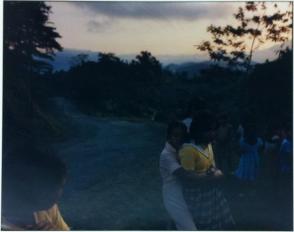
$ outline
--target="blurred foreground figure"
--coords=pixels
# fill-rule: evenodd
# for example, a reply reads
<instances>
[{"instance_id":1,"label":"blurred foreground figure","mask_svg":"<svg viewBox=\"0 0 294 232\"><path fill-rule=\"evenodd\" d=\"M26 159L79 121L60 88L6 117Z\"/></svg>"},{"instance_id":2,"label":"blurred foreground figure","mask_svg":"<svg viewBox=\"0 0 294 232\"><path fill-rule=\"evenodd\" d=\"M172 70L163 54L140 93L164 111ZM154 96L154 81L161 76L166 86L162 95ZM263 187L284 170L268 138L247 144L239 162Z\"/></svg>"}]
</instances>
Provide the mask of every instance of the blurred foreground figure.
<instances>
[{"instance_id":1,"label":"blurred foreground figure","mask_svg":"<svg viewBox=\"0 0 294 232\"><path fill-rule=\"evenodd\" d=\"M69 230L68 226L64 221L60 213L57 202L61 195L66 176L66 168L62 161L56 157L41 153L32 149L28 153L22 151L17 155L6 156L3 161L2 196L2 230Z\"/></svg>"}]
</instances>

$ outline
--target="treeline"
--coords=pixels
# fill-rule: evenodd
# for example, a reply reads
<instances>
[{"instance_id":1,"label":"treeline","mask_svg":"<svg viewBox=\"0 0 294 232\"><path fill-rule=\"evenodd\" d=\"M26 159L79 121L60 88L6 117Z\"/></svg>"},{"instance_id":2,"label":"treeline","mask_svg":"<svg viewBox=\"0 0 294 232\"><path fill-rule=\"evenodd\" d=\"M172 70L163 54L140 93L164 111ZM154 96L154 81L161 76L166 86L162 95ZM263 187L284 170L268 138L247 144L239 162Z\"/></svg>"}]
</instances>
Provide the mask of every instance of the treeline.
<instances>
[{"instance_id":1,"label":"treeline","mask_svg":"<svg viewBox=\"0 0 294 232\"><path fill-rule=\"evenodd\" d=\"M185 110L190 102L194 97L201 96L208 99L213 105L213 98L219 99L218 95L222 95L222 100L227 100L226 95L230 98L235 91L233 87L238 83L239 73L218 67L214 67L193 78L184 78L183 75L173 73L163 68L159 61L147 51L142 51L135 59L130 62L124 61L112 54L99 54L97 61L80 60L69 70L56 72L48 77L52 82L52 87L59 96L67 97L75 101L83 111L93 114L104 116L116 116L146 118L156 120L165 121L169 119L174 113L180 116L184 116ZM216 101L215 105L219 105Z\"/></svg>"},{"instance_id":2,"label":"treeline","mask_svg":"<svg viewBox=\"0 0 294 232\"><path fill-rule=\"evenodd\" d=\"M253 115L255 119L261 126L266 127L272 125L277 125L285 123L291 125L293 118L293 50L287 49L280 52L280 56L277 60L270 62L266 62L263 64L256 65L253 71L242 84L242 93L241 91L242 101L240 107L242 107Z\"/></svg>"},{"instance_id":3,"label":"treeline","mask_svg":"<svg viewBox=\"0 0 294 232\"><path fill-rule=\"evenodd\" d=\"M48 76L46 81L50 80L51 88L56 95L66 97L76 102L84 112L100 116L112 116L144 118L162 121L166 121L172 118L180 118L185 116L186 110L195 97L200 97L204 99L209 107L216 113L227 112L235 124L244 116L249 114L262 125L271 122L285 120L289 120L292 116L292 50L285 50L277 60L256 65L254 69L249 73L233 70L215 65L211 66L192 78L185 78L180 74L176 74L164 69L158 60L147 51L142 52L131 62L124 61L113 54L99 54L97 61L80 60L73 65L69 71L60 71ZM48 89L48 84L43 86Z\"/></svg>"},{"instance_id":4,"label":"treeline","mask_svg":"<svg viewBox=\"0 0 294 232\"><path fill-rule=\"evenodd\" d=\"M160 107L160 95L159 91L166 78L166 74L162 69L159 61L148 52L144 51L139 55L132 62L128 63L120 59L113 54L99 54L97 62L82 60L74 65L69 71L65 72L61 71L56 73L51 77L58 90L58 94L64 96L68 97L75 101L84 111L91 113L125 116L147 117L155 111L158 111Z\"/></svg>"}]
</instances>

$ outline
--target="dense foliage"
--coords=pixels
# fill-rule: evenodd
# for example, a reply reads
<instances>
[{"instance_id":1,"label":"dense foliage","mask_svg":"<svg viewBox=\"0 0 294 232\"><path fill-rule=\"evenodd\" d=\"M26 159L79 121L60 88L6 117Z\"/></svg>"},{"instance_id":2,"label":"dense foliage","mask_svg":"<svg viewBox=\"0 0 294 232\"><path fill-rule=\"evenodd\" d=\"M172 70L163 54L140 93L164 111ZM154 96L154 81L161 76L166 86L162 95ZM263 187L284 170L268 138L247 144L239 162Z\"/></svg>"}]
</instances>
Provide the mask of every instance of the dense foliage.
<instances>
[{"instance_id":1,"label":"dense foliage","mask_svg":"<svg viewBox=\"0 0 294 232\"><path fill-rule=\"evenodd\" d=\"M245 99L246 97L244 108L250 109L255 115L257 121L262 125L276 124L283 123L288 123L292 122L293 112L292 106L293 106L292 100L293 96L293 54L292 50L284 50L279 58L275 61L257 65L249 77L244 83L242 87L245 92Z\"/></svg>"},{"instance_id":2,"label":"dense foliage","mask_svg":"<svg viewBox=\"0 0 294 232\"><path fill-rule=\"evenodd\" d=\"M95 115L138 117L165 121L173 117L181 118L185 116L185 111L194 97L201 97L205 99L208 106L217 114L225 111L230 115L233 122L237 123L243 115L248 112L254 116L255 120L262 124L279 120L288 120L292 114L292 55L292 50L287 50L275 61L257 65L250 75L217 66L211 66L193 78L186 79L180 74L171 73L164 69L156 59L149 52L143 52L137 56L136 60L129 63L121 60L113 54L99 54L97 62L87 61L71 68L68 72L56 72L51 79L58 88L58 95L66 96L76 101L84 111Z\"/></svg>"},{"instance_id":3,"label":"dense foliage","mask_svg":"<svg viewBox=\"0 0 294 232\"><path fill-rule=\"evenodd\" d=\"M243 7L239 7L238 11L233 15L236 21L236 25L219 26L211 25L206 29L211 35L211 39L207 41L204 41L196 47L201 51L206 51L209 55L211 60L216 61L222 61L234 68L249 70L251 66L252 57L254 52L258 49L266 42L283 43L289 40L292 30L292 19L293 15L292 8L292 2L290 2L287 10L281 11L276 3L264 2L246 2Z\"/></svg>"},{"instance_id":4,"label":"dense foliage","mask_svg":"<svg viewBox=\"0 0 294 232\"><path fill-rule=\"evenodd\" d=\"M46 60L52 60L55 51L62 51L60 44L55 40L60 36L48 20L50 9L44 2L24 2L6 1L4 4L4 30L3 51L4 55L3 68L3 139L4 153L8 152L11 148L16 147L16 141L23 141L27 138L31 140L39 136L33 134L48 129L48 121L39 106L46 101L46 96L40 93L40 89L43 84L41 80L41 74L50 71L51 67Z\"/></svg>"},{"instance_id":5,"label":"dense foliage","mask_svg":"<svg viewBox=\"0 0 294 232\"><path fill-rule=\"evenodd\" d=\"M53 59L54 53L56 51L62 51L60 44L55 40L61 36L56 32L56 28L53 27L48 20L50 12L50 7L43 2L21 2L9 1L4 3L4 45L5 65L4 67L17 69L21 71L36 72L41 72L39 70L51 68L45 60L48 59ZM13 66L12 64L18 64L17 66Z\"/></svg>"}]
</instances>

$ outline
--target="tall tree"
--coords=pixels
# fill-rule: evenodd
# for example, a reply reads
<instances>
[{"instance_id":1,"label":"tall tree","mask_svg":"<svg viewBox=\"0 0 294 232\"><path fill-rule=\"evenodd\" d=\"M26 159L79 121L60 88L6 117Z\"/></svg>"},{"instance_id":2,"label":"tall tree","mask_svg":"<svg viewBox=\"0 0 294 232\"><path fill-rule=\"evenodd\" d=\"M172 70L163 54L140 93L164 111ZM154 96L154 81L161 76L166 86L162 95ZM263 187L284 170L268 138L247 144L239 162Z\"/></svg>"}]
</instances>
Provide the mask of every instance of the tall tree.
<instances>
[{"instance_id":1,"label":"tall tree","mask_svg":"<svg viewBox=\"0 0 294 232\"><path fill-rule=\"evenodd\" d=\"M253 53L264 43L268 41L276 43L283 43L289 40L292 30L292 18L293 14L292 9L292 2L289 3L288 9L284 11L280 10L278 5L276 3L264 2L246 2L243 7L239 7L238 12L234 16L236 23L235 27L231 25L221 26L210 25L206 30L212 35L212 40L204 41L201 44L196 46L200 51L207 51L212 61L222 61L236 68L245 68L249 70L252 60Z\"/></svg>"},{"instance_id":2,"label":"tall tree","mask_svg":"<svg viewBox=\"0 0 294 232\"><path fill-rule=\"evenodd\" d=\"M152 84L157 84L161 83L162 79L162 68L160 63L150 52L146 51L141 51L141 53L140 54L136 56L136 59L132 61L131 65L133 66L138 79L138 80Z\"/></svg>"},{"instance_id":3,"label":"tall tree","mask_svg":"<svg viewBox=\"0 0 294 232\"><path fill-rule=\"evenodd\" d=\"M293 64L293 51L288 49L282 51L280 57L276 60L271 62L267 62L263 64L257 64L253 71L244 82L243 91L246 92L245 99L243 108L251 107L253 112L255 112L258 122L262 125L269 125L281 122L292 122L293 114Z\"/></svg>"},{"instance_id":4,"label":"tall tree","mask_svg":"<svg viewBox=\"0 0 294 232\"><path fill-rule=\"evenodd\" d=\"M15 139L24 140L25 137L32 137L34 132L42 130L35 121L49 124L47 119L41 111L37 103L40 99L33 96L35 92L32 86L38 83L37 75L45 69L48 70L50 66L47 61L52 60L55 52L63 50L61 46L57 41L60 36L51 22L49 22L50 7L43 2L4 1L4 22L3 26L4 30L4 47L3 104L3 140L4 149L8 146L15 147ZM25 135L19 133L26 133Z\"/></svg>"},{"instance_id":5,"label":"tall tree","mask_svg":"<svg viewBox=\"0 0 294 232\"><path fill-rule=\"evenodd\" d=\"M43 2L32 2L10 1L4 1L4 58L9 66L20 67L24 70L33 71L38 71L43 68L48 68L48 63L43 60L52 60L55 51L61 51L62 48L56 39L62 37L56 32L56 28L49 21L50 7Z\"/></svg>"}]
</instances>

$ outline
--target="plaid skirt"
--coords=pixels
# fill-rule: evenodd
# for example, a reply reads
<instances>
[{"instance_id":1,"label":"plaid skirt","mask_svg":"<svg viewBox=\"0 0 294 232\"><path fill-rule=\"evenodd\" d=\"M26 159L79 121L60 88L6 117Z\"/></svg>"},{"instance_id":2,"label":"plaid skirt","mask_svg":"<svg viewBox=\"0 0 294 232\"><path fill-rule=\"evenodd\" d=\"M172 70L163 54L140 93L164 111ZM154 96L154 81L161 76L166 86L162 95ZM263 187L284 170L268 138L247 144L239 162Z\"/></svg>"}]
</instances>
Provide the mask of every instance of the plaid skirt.
<instances>
[{"instance_id":1,"label":"plaid skirt","mask_svg":"<svg viewBox=\"0 0 294 232\"><path fill-rule=\"evenodd\" d=\"M234 229L235 223L231 213L229 205L222 192L218 187L213 187L207 188L184 188L184 194L187 204L195 222L196 226L198 230L230 230Z\"/></svg>"}]
</instances>

